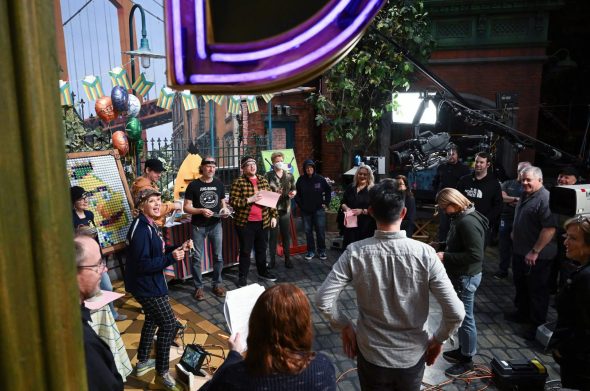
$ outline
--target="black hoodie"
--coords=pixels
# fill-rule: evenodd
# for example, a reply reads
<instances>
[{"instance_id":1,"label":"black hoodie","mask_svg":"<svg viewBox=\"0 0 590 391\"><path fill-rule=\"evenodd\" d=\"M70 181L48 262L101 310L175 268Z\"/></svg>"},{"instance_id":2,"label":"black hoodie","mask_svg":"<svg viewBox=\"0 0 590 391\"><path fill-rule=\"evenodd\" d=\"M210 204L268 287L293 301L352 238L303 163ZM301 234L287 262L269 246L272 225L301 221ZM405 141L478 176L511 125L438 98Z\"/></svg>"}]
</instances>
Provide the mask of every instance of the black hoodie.
<instances>
[{"instance_id":1,"label":"black hoodie","mask_svg":"<svg viewBox=\"0 0 590 391\"><path fill-rule=\"evenodd\" d=\"M475 174L471 174L461 177L457 185L457 189L469 199L474 204L477 211L482 214L488 219L491 228L497 225L503 206L502 192L500 183L493 174L489 173L481 180L475 179Z\"/></svg>"}]
</instances>

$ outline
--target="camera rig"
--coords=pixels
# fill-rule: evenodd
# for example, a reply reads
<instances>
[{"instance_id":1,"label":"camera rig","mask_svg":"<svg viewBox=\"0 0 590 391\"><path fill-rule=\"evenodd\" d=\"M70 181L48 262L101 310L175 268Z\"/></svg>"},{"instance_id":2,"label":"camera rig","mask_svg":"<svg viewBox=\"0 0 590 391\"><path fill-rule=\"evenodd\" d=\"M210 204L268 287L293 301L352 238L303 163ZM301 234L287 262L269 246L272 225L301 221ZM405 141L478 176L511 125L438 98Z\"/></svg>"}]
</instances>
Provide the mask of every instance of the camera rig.
<instances>
[{"instance_id":1,"label":"camera rig","mask_svg":"<svg viewBox=\"0 0 590 391\"><path fill-rule=\"evenodd\" d=\"M584 165L583 158L568 153L517 130L499 121L493 114L475 107L443 80L411 56L407 49L375 29L371 30L395 50L401 53L405 59L418 69L438 87L439 91L433 99L437 101L437 111L448 110L465 123L485 130L482 135L469 135L463 137L483 139L481 146L489 148L493 138L501 138L509 142L516 151L521 151L527 148L532 148L553 160L577 166ZM413 139L403 141L390 146L394 163L409 166L414 170L421 170L433 167L438 164L446 162L448 156L450 137L448 133L442 133L422 132L416 131ZM415 115L418 120L419 115Z\"/></svg>"}]
</instances>

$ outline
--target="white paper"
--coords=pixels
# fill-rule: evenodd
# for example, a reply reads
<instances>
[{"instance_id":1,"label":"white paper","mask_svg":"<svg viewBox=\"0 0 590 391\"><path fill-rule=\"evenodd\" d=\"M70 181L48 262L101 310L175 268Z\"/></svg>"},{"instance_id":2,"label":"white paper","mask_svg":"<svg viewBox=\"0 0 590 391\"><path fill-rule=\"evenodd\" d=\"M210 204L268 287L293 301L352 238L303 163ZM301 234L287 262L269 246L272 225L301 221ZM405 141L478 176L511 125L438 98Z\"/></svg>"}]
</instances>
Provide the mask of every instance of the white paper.
<instances>
[{"instance_id":1,"label":"white paper","mask_svg":"<svg viewBox=\"0 0 590 391\"><path fill-rule=\"evenodd\" d=\"M100 293L91 298L85 300L85 307L90 310L94 310L98 309L123 296L125 294L109 291L101 290Z\"/></svg>"},{"instance_id":2,"label":"white paper","mask_svg":"<svg viewBox=\"0 0 590 391\"><path fill-rule=\"evenodd\" d=\"M262 197L261 199L256 202L256 204L263 206L274 208L276 208L278 202L281 195L281 194L265 190L261 190L259 193Z\"/></svg>"},{"instance_id":3,"label":"white paper","mask_svg":"<svg viewBox=\"0 0 590 391\"><path fill-rule=\"evenodd\" d=\"M167 218L166 219L164 226L167 227L171 227L176 225L180 225L183 223L177 222L175 221L175 217L173 213L172 215Z\"/></svg>"},{"instance_id":4,"label":"white paper","mask_svg":"<svg viewBox=\"0 0 590 391\"><path fill-rule=\"evenodd\" d=\"M251 312L259 296L264 292L265 288L257 283L227 292L224 305L224 313L228 328L231 334L240 333L240 339L242 340L244 348L247 348L246 343L248 332L248 325Z\"/></svg>"}]
</instances>

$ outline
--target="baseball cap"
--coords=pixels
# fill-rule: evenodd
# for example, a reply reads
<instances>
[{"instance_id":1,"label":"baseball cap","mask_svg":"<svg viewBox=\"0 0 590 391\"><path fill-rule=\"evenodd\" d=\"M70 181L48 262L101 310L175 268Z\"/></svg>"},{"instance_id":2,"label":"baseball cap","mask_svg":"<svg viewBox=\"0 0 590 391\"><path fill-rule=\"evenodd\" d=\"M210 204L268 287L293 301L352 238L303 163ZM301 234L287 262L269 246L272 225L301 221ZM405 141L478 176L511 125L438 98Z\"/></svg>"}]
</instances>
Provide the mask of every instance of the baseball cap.
<instances>
[{"instance_id":1,"label":"baseball cap","mask_svg":"<svg viewBox=\"0 0 590 391\"><path fill-rule=\"evenodd\" d=\"M561 169L560 170L558 174L561 175L568 175L575 176L577 179L579 175L577 170L573 167L569 166Z\"/></svg>"},{"instance_id":2,"label":"baseball cap","mask_svg":"<svg viewBox=\"0 0 590 391\"><path fill-rule=\"evenodd\" d=\"M157 172L163 172L167 170L163 167L163 163L158 159L154 158L153 159L149 159L145 161L145 169L149 168L154 171Z\"/></svg>"},{"instance_id":3,"label":"baseball cap","mask_svg":"<svg viewBox=\"0 0 590 391\"><path fill-rule=\"evenodd\" d=\"M155 195L160 197L161 193L160 192L154 189L150 188L146 188L139 191L136 196L134 200L135 207L137 207L143 202L151 196Z\"/></svg>"}]
</instances>

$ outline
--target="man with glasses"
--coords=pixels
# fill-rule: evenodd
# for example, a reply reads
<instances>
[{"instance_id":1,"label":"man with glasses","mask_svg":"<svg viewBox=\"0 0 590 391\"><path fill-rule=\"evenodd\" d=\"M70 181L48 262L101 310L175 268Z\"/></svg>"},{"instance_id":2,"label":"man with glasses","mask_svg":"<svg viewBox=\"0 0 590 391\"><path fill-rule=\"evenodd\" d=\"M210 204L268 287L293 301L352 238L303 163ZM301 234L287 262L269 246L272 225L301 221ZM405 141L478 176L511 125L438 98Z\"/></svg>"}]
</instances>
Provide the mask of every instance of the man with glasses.
<instances>
[{"instance_id":1,"label":"man with glasses","mask_svg":"<svg viewBox=\"0 0 590 391\"><path fill-rule=\"evenodd\" d=\"M224 297L226 292L223 286L221 273L223 268L222 247L222 228L220 218L229 216L229 212L225 204L225 195L223 183L215 177L216 165L214 158L207 156L201 162L199 169L201 176L189 184L185 192L184 211L192 215L194 254L192 258L192 272L195 289L193 296L195 300L200 301L205 299L201 269L202 254L206 251L203 243L207 237L212 249L213 266L212 293L219 297Z\"/></svg>"},{"instance_id":2,"label":"man with glasses","mask_svg":"<svg viewBox=\"0 0 590 391\"><path fill-rule=\"evenodd\" d=\"M250 254L254 248L258 276L262 279L269 281L276 281L276 276L267 270L266 256L269 228L275 228L277 224L277 209L256 204L262 199L261 190L272 191L265 177L257 174L257 162L252 156L244 156L241 161L242 175L233 182L230 191L230 203L235 211L234 222L238 236L240 249L239 260L239 274L238 287L247 286L247 278L250 266Z\"/></svg>"},{"instance_id":3,"label":"man with glasses","mask_svg":"<svg viewBox=\"0 0 590 391\"><path fill-rule=\"evenodd\" d=\"M84 306L84 301L96 295L100 290L99 286L101 275L107 271L105 261L102 259L98 243L88 236L81 235L74 238L77 272L77 278L82 316L83 333L85 349L87 379L89 390L123 390L123 380L117 369L112 352L106 343L101 340L89 324L90 318L90 311Z\"/></svg>"},{"instance_id":4,"label":"man with glasses","mask_svg":"<svg viewBox=\"0 0 590 391\"><path fill-rule=\"evenodd\" d=\"M528 340L534 340L537 326L545 324L549 301L549 291L548 286L552 260L557 252L557 246L554 238L557 225L556 216L552 214L549 208L549 191L543 187L543 177L541 169L534 166L524 168L521 172L521 181L523 192L516 207L512 233L513 243L513 278L516 291L515 304L518 311L506 314L506 320L529 325L522 336Z\"/></svg>"}]
</instances>

